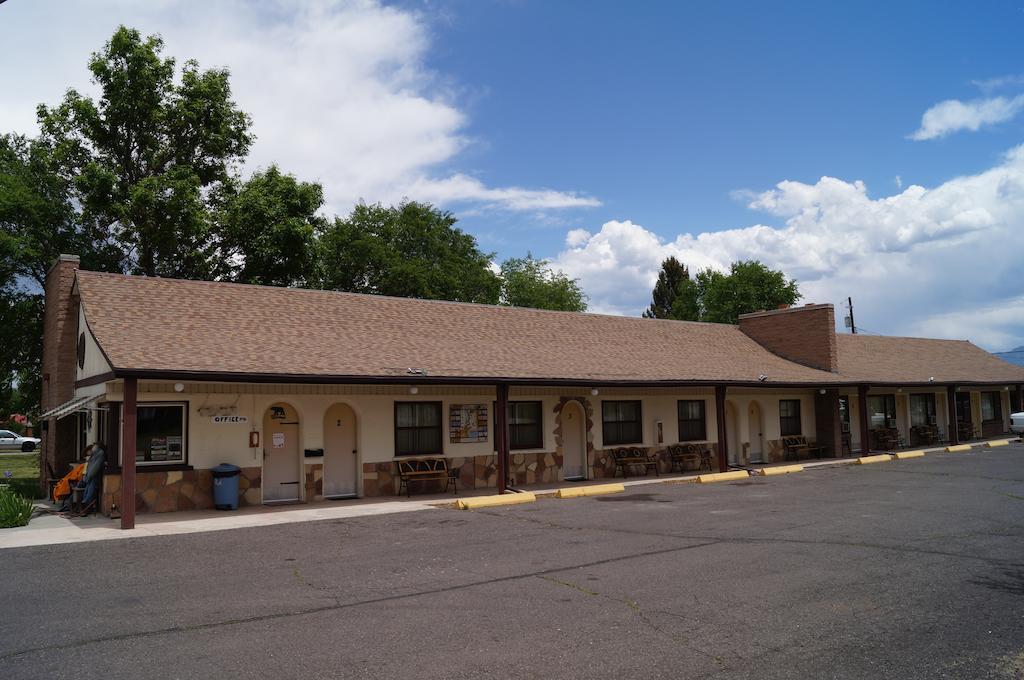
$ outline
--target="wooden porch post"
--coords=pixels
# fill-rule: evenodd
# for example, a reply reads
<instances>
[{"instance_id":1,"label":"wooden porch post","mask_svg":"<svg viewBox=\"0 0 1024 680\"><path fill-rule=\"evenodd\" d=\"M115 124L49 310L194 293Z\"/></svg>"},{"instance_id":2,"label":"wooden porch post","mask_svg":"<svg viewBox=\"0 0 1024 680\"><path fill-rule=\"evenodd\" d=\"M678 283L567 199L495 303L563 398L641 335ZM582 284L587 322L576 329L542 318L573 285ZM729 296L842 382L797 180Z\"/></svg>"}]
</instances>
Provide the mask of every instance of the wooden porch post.
<instances>
[{"instance_id":1,"label":"wooden porch post","mask_svg":"<svg viewBox=\"0 0 1024 680\"><path fill-rule=\"evenodd\" d=\"M137 378L124 378L124 398L122 410L121 478L121 529L133 529L135 525L136 453L137 391Z\"/></svg>"},{"instance_id":2,"label":"wooden porch post","mask_svg":"<svg viewBox=\"0 0 1024 680\"><path fill-rule=\"evenodd\" d=\"M504 494L507 487L508 474L509 432L507 415L508 411L508 400L509 388L507 384L497 384L497 392L495 422L495 431L497 447L497 485L499 494Z\"/></svg>"},{"instance_id":3,"label":"wooden porch post","mask_svg":"<svg viewBox=\"0 0 1024 680\"><path fill-rule=\"evenodd\" d=\"M868 402L867 398L869 387L868 385L858 385L858 400L859 422L861 445L861 456L870 454L870 438L868 408Z\"/></svg>"},{"instance_id":4,"label":"wooden porch post","mask_svg":"<svg viewBox=\"0 0 1024 680\"><path fill-rule=\"evenodd\" d=\"M718 445L718 466L719 472L725 472L728 468L728 448L726 418L726 391L727 389L725 385L718 385L715 387L716 409L717 439Z\"/></svg>"},{"instance_id":5,"label":"wooden porch post","mask_svg":"<svg viewBox=\"0 0 1024 680\"><path fill-rule=\"evenodd\" d=\"M947 431L950 444L955 445L959 444L959 437L957 413L956 402L956 388L950 384L947 388L947 405L948 427Z\"/></svg>"}]
</instances>

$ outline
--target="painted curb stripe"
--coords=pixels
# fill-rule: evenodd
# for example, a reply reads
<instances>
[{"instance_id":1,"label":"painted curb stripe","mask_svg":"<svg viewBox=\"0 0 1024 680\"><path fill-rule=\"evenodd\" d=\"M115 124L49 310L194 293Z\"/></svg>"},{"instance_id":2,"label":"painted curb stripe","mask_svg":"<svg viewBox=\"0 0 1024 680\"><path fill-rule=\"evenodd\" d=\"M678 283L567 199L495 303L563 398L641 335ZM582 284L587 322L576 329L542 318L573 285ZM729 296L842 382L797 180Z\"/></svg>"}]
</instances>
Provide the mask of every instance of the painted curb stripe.
<instances>
[{"instance_id":1,"label":"painted curb stripe","mask_svg":"<svg viewBox=\"0 0 1024 680\"><path fill-rule=\"evenodd\" d=\"M945 449L946 452L963 452L970 451L972 447L967 444L960 444L962 445L948 446Z\"/></svg>"},{"instance_id":2,"label":"painted curb stripe","mask_svg":"<svg viewBox=\"0 0 1024 680\"><path fill-rule=\"evenodd\" d=\"M891 461L893 457L887 454L859 457L856 462L861 465L878 463Z\"/></svg>"},{"instance_id":3,"label":"painted curb stripe","mask_svg":"<svg viewBox=\"0 0 1024 680\"><path fill-rule=\"evenodd\" d=\"M762 468L756 471L761 475L766 476L772 476L781 475L799 472L804 470L803 465L791 465L787 466L783 466L768 468Z\"/></svg>"},{"instance_id":4,"label":"painted curb stripe","mask_svg":"<svg viewBox=\"0 0 1024 680\"><path fill-rule=\"evenodd\" d=\"M698 483L706 483L744 479L749 477L749 473L745 470L741 470L737 471L733 471L700 475L697 478Z\"/></svg>"},{"instance_id":5,"label":"painted curb stripe","mask_svg":"<svg viewBox=\"0 0 1024 680\"><path fill-rule=\"evenodd\" d=\"M615 484L593 485L589 486L565 488L559 489L556 495L559 498L572 498L624 492L625 488L622 483Z\"/></svg>"},{"instance_id":6,"label":"painted curb stripe","mask_svg":"<svg viewBox=\"0 0 1024 680\"><path fill-rule=\"evenodd\" d=\"M533 493L509 493L497 495L462 499L457 501L458 508L463 510L508 505L521 504L534 502L537 499Z\"/></svg>"}]
</instances>

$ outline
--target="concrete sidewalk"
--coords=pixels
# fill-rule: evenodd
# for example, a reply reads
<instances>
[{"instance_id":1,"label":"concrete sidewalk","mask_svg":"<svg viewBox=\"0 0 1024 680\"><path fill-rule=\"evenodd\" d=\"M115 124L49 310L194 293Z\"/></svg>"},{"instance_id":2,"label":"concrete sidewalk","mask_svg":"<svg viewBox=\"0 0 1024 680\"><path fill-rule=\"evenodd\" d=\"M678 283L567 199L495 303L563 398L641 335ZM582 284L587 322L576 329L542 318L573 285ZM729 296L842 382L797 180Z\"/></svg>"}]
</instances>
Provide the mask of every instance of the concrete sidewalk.
<instances>
[{"instance_id":1,"label":"concrete sidewalk","mask_svg":"<svg viewBox=\"0 0 1024 680\"><path fill-rule=\"evenodd\" d=\"M453 505L459 498L475 497L495 494L495 489L476 489L457 494L420 494L410 497L370 498L320 502L308 504L251 506L229 512L209 510L137 515L135 529L120 530L119 520L97 515L85 517L69 517L55 512L53 504L37 502L40 513L27 526L0 530L0 549L205 532L293 523L341 519L429 510ZM686 483L695 481L697 475L663 475L659 476L619 480L627 486L667 483ZM565 483L556 488L546 485L530 485L519 488L539 496L554 496L559 489L572 483ZM593 484L611 480L591 480L581 484Z\"/></svg>"},{"instance_id":2,"label":"concrete sidewalk","mask_svg":"<svg viewBox=\"0 0 1024 680\"><path fill-rule=\"evenodd\" d=\"M121 530L119 520L98 516L71 518L54 513L50 504L40 502L36 505L45 513L37 516L25 527L0 530L0 549L11 548L194 533L325 520L353 518L428 510L451 506L460 498L476 497L494 494L495 489L476 489L454 495L441 493L417 495L413 497L369 498L290 505L251 506L230 512L212 510L136 515L136 529ZM538 497L555 496L560 488L616 482L629 487L657 484L695 483L699 473L686 473L637 478L590 480L577 483L565 482L557 486L539 484L517 487ZM799 461L805 470L858 463L857 457ZM788 461L738 468L757 475L761 469L794 464ZM945 447L921 449L929 453L943 452ZM969 442L973 447L983 447L986 441Z\"/></svg>"},{"instance_id":3,"label":"concrete sidewalk","mask_svg":"<svg viewBox=\"0 0 1024 680\"><path fill-rule=\"evenodd\" d=\"M34 517L27 526L0 530L0 549L11 548L204 532L292 523L351 518L435 509L436 501L404 501L379 502L323 502L309 505L281 506L259 506L244 508L232 512L214 511L198 511L137 515L135 529L125 530L119 529L119 520L102 516L68 517L52 512L50 504L38 503L37 507L47 513Z\"/></svg>"}]
</instances>

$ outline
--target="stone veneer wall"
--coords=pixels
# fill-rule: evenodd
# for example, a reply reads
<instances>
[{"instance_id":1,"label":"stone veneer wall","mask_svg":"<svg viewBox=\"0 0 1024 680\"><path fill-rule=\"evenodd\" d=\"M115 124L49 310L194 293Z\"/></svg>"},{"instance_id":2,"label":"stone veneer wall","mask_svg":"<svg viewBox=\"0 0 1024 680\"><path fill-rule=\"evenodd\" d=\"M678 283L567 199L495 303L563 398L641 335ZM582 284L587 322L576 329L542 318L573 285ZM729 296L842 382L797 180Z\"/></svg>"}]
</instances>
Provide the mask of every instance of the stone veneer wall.
<instances>
[{"instance_id":1,"label":"stone veneer wall","mask_svg":"<svg viewBox=\"0 0 1024 680\"><path fill-rule=\"evenodd\" d=\"M305 498L307 502L312 501L319 501L324 499L323 490L323 463L307 463L305 466Z\"/></svg>"},{"instance_id":2,"label":"stone veneer wall","mask_svg":"<svg viewBox=\"0 0 1024 680\"><path fill-rule=\"evenodd\" d=\"M511 452L509 478L514 486L539 483L554 483L561 480L562 457L560 453L550 452ZM459 469L458 486L460 491L481 488L497 488L497 461L495 455L469 457L451 457L447 459L450 469ZM398 493L399 482L394 462L363 463L363 497L393 496ZM442 491L446 485L443 481L414 482L412 493L426 493Z\"/></svg>"},{"instance_id":3,"label":"stone veneer wall","mask_svg":"<svg viewBox=\"0 0 1024 680\"><path fill-rule=\"evenodd\" d=\"M610 479L617 476L621 479L621 473L617 472L612 453L614 449L623 447L615 447L611 449L602 449L593 451L589 460L591 479ZM660 474L680 471L673 470L668 445L656 447L642 447L653 453L658 464L658 470ZM716 443L706 443L699 446L710 450L712 459L712 471L718 471L718 447ZM692 469L681 471L684 472L696 472L696 466ZM644 474L637 469L638 474Z\"/></svg>"},{"instance_id":4,"label":"stone veneer wall","mask_svg":"<svg viewBox=\"0 0 1024 680\"><path fill-rule=\"evenodd\" d=\"M136 473L136 512L168 512L180 510L213 509L213 479L211 469L194 469L189 470L145 472L139 469ZM261 467L242 468L239 480L239 506L256 505L262 503L261 488ZM104 475L100 507L102 514L110 515L114 505L121 508L121 475L116 473Z\"/></svg>"}]
</instances>

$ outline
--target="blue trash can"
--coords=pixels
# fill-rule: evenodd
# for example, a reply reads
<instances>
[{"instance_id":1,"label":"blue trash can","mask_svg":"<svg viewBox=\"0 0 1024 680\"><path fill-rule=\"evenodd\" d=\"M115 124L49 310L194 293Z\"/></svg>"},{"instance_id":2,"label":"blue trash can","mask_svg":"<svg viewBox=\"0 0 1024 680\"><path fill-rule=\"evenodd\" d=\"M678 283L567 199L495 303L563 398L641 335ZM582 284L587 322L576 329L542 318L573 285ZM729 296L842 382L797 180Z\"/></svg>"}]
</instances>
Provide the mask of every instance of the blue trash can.
<instances>
[{"instance_id":1,"label":"blue trash can","mask_svg":"<svg viewBox=\"0 0 1024 680\"><path fill-rule=\"evenodd\" d=\"M240 467L229 464L221 464L212 468L214 504L216 509L223 510L236 510L238 506Z\"/></svg>"}]
</instances>

